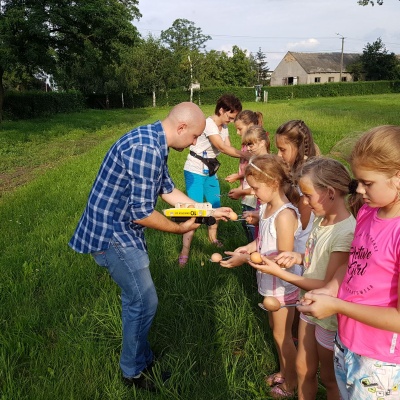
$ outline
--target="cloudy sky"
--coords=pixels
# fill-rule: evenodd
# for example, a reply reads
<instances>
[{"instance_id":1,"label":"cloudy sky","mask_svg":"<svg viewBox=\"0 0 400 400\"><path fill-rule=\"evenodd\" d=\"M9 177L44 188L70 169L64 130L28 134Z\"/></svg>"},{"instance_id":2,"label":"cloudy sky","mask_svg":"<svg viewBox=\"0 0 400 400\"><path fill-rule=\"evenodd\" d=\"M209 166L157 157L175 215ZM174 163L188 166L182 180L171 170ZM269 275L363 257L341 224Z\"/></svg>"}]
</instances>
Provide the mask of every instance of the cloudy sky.
<instances>
[{"instance_id":1,"label":"cloudy sky","mask_svg":"<svg viewBox=\"0 0 400 400\"><path fill-rule=\"evenodd\" d=\"M190 20L205 33L213 38L207 42L207 49L231 51L233 44L249 52L256 53L260 47L265 54L269 69L273 70L287 51L306 52L340 52L342 43L341 37L344 37L344 52L361 53L367 43L372 43L380 37L389 52L400 54L400 0L385 0L382 6L359 6L355 0L197 0L139 0L139 9L143 18L133 23L144 38L150 33L155 36L160 36L162 30L168 29L177 18Z\"/></svg>"}]
</instances>

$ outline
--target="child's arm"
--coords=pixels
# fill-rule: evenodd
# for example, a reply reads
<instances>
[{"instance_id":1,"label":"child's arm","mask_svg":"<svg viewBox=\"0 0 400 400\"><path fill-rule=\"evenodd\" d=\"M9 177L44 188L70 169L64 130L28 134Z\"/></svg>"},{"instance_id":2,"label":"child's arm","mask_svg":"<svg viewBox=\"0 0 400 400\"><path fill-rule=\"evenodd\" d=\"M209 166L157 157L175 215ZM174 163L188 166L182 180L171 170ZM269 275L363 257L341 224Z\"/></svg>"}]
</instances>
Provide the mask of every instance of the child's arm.
<instances>
[{"instance_id":1,"label":"child's arm","mask_svg":"<svg viewBox=\"0 0 400 400\"><path fill-rule=\"evenodd\" d=\"M251 188L244 189L240 188L233 188L235 189L231 189L228 193L228 196L229 198L237 200L242 197L248 195L250 195L252 190Z\"/></svg>"},{"instance_id":2,"label":"child's arm","mask_svg":"<svg viewBox=\"0 0 400 400\"><path fill-rule=\"evenodd\" d=\"M257 250L256 239L254 241L245 246L239 247L233 252L226 251L225 254L232 257L230 259L224 260L220 262L221 267L230 268L236 267L248 262L250 254Z\"/></svg>"},{"instance_id":3,"label":"child's arm","mask_svg":"<svg viewBox=\"0 0 400 400\"><path fill-rule=\"evenodd\" d=\"M305 293L304 300L313 302L308 305L298 307L299 311L313 316L319 319L325 318L331 315L338 313L373 327L393 332L400 333L400 300L398 300L397 307L386 307L372 306L348 302L334 297L322 294L311 293ZM399 282L398 299L400 299L400 279Z\"/></svg>"},{"instance_id":4,"label":"child's arm","mask_svg":"<svg viewBox=\"0 0 400 400\"><path fill-rule=\"evenodd\" d=\"M290 272L282 268L277 264L271 260L265 257L262 258L265 264L259 265L260 264L248 263L255 268L261 271L278 277L307 291L324 287L329 282L330 282L338 268L337 266L347 265L349 254L348 252L331 252L326 274L323 280L304 277L305 276L300 276Z\"/></svg>"},{"instance_id":5,"label":"child's arm","mask_svg":"<svg viewBox=\"0 0 400 400\"><path fill-rule=\"evenodd\" d=\"M280 212L277 216L275 220L275 224L277 240L277 249L279 252L284 251L293 251L294 245L294 236L297 229L297 219L295 214L293 210L286 208Z\"/></svg>"},{"instance_id":6,"label":"child's arm","mask_svg":"<svg viewBox=\"0 0 400 400\"><path fill-rule=\"evenodd\" d=\"M244 176L238 173L234 173L234 174L229 175L225 178L225 182L226 181L230 183L232 183L238 180L243 179Z\"/></svg>"}]
</instances>

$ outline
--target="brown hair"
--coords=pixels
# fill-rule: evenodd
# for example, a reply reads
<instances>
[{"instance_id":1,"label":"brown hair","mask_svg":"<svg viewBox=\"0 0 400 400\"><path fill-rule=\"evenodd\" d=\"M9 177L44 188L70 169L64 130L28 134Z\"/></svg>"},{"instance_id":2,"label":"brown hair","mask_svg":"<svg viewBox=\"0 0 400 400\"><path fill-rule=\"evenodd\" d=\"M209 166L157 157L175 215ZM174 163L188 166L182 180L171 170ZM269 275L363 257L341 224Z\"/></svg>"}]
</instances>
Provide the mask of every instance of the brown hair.
<instances>
[{"instance_id":1,"label":"brown hair","mask_svg":"<svg viewBox=\"0 0 400 400\"><path fill-rule=\"evenodd\" d=\"M306 161L297 173L297 179L307 175L311 180L315 188L322 189L326 189L331 188L340 193L344 197L348 196L346 200L349 208L353 215L356 216L363 203L362 196L356 193L351 193L350 186L352 182L352 179L348 170L342 163L334 159L326 157L317 157Z\"/></svg>"},{"instance_id":2,"label":"brown hair","mask_svg":"<svg viewBox=\"0 0 400 400\"><path fill-rule=\"evenodd\" d=\"M242 105L240 100L235 96L231 94L223 94L217 101L217 103L215 109L215 114L219 116L220 115L219 111L221 108L226 112L240 112L242 109Z\"/></svg>"},{"instance_id":3,"label":"brown hair","mask_svg":"<svg viewBox=\"0 0 400 400\"><path fill-rule=\"evenodd\" d=\"M296 147L297 151L297 155L292 169L295 170L304 163L304 161L311 157L315 157L317 155L317 150L315 145L313 139L311 132L308 126L301 120L290 120L279 127L276 132L276 135L282 135L286 137L288 141Z\"/></svg>"},{"instance_id":4,"label":"brown hair","mask_svg":"<svg viewBox=\"0 0 400 400\"><path fill-rule=\"evenodd\" d=\"M291 172L289 167L283 160L283 159L274 154L266 154L268 155L257 156L251 159L245 170L245 177L253 176L255 180L265 183L271 187L282 188L289 201L295 205L297 205L300 197L291 177Z\"/></svg>"},{"instance_id":5,"label":"brown hair","mask_svg":"<svg viewBox=\"0 0 400 400\"><path fill-rule=\"evenodd\" d=\"M248 110L243 110L239 112L235 118L234 122L240 121L244 122L242 123L247 126L252 124L253 125L258 125L262 126L263 124L263 115L261 112Z\"/></svg>"},{"instance_id":6,"label":"brown hair","mask_svg":"<svg viewBox=\"0 0 400 400\"><path fill-rule=\"evenodd\" d=\"M396 174L400 169L400 126L388 125L384 125L373 128L362 135L355 144L350 155L350 163L353 168L358 166L370 170L379 172L392 176Z\"/></svg>"},{"instance_id":7,"label":"brown hair","mask_svg":"<svg viewBox=\"0 0 400 400\"><path fill-rule=\"evenodd\" d=\"M257 143L263 140L265 141L265 144L267 152L270 153L270 146L269 133L265 131L263 127L258 125L252 125L246 132L242 137L242 144L244 145Z\"/></svg>"}]
</instances>

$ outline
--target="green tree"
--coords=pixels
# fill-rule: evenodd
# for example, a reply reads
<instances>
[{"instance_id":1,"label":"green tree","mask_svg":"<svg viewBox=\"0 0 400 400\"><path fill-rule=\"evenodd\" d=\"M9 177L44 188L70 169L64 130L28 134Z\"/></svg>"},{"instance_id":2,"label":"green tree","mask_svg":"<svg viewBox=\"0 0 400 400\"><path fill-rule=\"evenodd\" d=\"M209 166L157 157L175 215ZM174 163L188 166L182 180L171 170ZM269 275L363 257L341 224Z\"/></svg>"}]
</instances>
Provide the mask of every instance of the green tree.
<instances>
[{"instance_id":1,"label":"green tree","mask_svg":"<svg viewBox=\"0 0 400 400\"><path fill-rule=\"evenodd\" d=\"M176 19L173 23L171 27L166 30L161 32L161 39L173 52L178 53L192 51L203 51L205 48L205 44L207 41L212 39L211 36L203 34L201 28L195 27L194 23L186 19Z\"/></svg>"},{"instance_id":2,"label":"green tree","mask_svg":"<svg viewBox=\"0 0 400 400\"><path fill-rule=\"evenodd\" d=\"M3 77L5 72L13 72L21 75L27 73L32 75L37 71L42 70L56 75L62 88L79 88L85 82L84 90L90 90L88 82L95 82L105 75L111 64L119 62L120 43L131 47L138 36L137 30L131 23L132 19L141 17L137 5L139 0L0 0L0 113L2 109L4 94Z\"/></svg>"},{"instance_id":3,"label":"green tree","mask_svg":"<svg viewBox=\"0 0 400 400\"><path fill-rule=\"evenodd\" d=\"M399 78L398 68L399 66L399 61L394 53L389 53L380 37L376 41L371 44L367 43L363 50L363 54L360 56L360 60L365 78L366 81L381 80L390 80Z\"/></svg>"},{"instance_id":4,"label":"green tree","mask_svg":"<svg viewBox=\"0 0 400 400\"><path fill-rule=\"evenodd\" d=\"M153 106L156 106L156 93L159 91L165 91L177 85L176 76L176 71L179 67L178 62L171 51L162 45L161 40L150 35L146 39L142 41L135 51L130 53L125 60L123 69L126 74L132 73L132 82L135 82L137 90L147 93L151 92L153 95Z\"/></svg>"},{"instance_id":5,"label":"green tree","mask_svg":"<svg viewBox=\"0 0 400 400\"><path fill-rule=\"evenodd\" d=\"M265 85L267 80L267 71L268 73L269 69L267 66L266 55L262 51L260 46L259 49L255 55L254 58L257 75L257 80L258 84Z\"/></svg>"},{"instance_id":6,"label":"green tree","mask_svg":"<svg viewBox=\"0 0 400 400\"><path fill-rule=\"evenodd\" d=\"M237 46L232 46L232 56L228 60L228 65L227 78L225 83L229 85L245 87L246 86L253 86L257 79L256 72L253 67L253 63L251 59L246 55L246 51L241 49Z\"/></svg>"}]
</instances>

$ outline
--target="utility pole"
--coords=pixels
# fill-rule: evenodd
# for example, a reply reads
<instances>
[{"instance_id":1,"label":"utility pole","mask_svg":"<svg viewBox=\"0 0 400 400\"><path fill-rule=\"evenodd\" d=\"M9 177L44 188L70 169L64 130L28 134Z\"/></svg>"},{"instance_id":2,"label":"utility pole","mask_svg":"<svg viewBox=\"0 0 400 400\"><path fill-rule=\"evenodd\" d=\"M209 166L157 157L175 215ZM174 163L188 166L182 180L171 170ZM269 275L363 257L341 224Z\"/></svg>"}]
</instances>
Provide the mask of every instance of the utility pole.
<instances>
[{"instance_id":1,"label":"utility pole","mask_svg":"<svg viewBox=\"0 0 400 400\"><path fill-rule=\"evenodd\" d=\"M193 102L193 72L191 59L189 54L188 56L188 60L190 65L190 102Z\"/></svg>"},{"instance_id":2,"label":"utility pole","mask_svg":"<svg viewBox=\"0 0 400 400\"><path fill-rule=\"evenodd\" d=\"M342 82L342 77L343 65L343 61L344 45L344 41L345 37L342 35L338 33L335 34L341 37L342 44L341 45L341 53L340 70L340 82Z\"/></svg>"}]
</instances>

